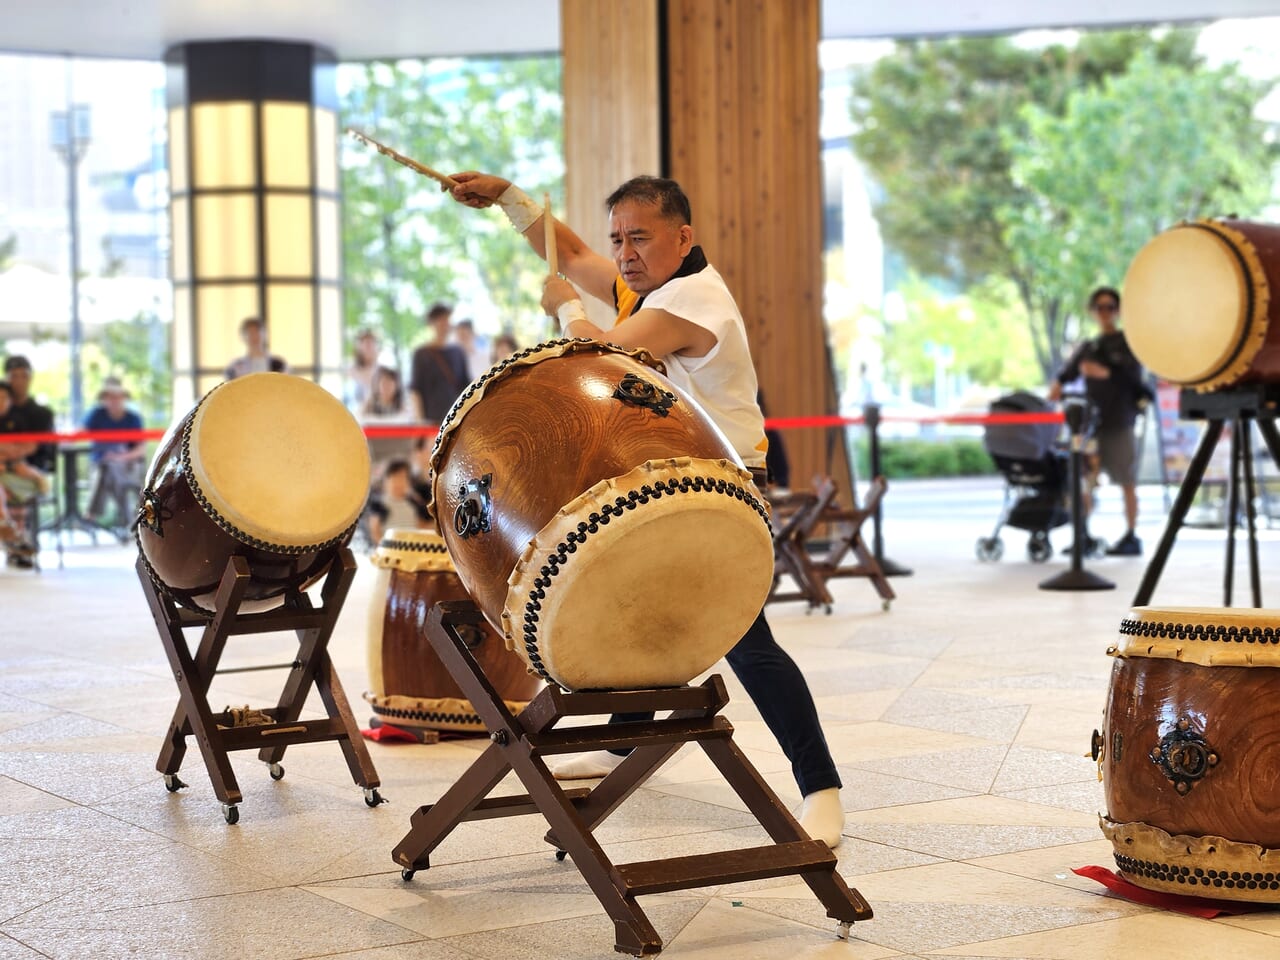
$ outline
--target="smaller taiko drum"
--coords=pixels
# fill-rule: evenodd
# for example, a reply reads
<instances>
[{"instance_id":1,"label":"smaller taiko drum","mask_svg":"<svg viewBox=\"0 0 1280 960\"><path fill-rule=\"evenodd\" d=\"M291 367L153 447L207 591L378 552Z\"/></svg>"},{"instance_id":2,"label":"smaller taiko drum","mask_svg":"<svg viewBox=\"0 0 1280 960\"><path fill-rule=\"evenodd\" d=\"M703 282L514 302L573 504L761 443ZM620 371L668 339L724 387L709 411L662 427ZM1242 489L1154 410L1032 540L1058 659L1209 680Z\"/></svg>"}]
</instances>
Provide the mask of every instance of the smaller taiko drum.
<instances>
[{"instance_id":1,"label":"smaller taiko drum","mask_svg":"<svg viewBox=\"0 0 1280 960\"><path fill-rule=\"evenodd\" d=\"M1103 778L1107 810L1100 822L1122 874L1137 885L1153 890L1233 900L1280 902L1280 711L1280 610L1140 607L1121 623L1119 643L1108 651L1115 659L1102 732L1094 731L1093 752Z\"/></svg>"},{"instance_id":2,"label":"smaller taiko drum","mask_svg":"<svg viewBox=\"0 0 1280 960\"><path fill-rule=\"evenodd\" d=\"M1280 381L1280 226L1232 219L1210 219L1182 223L1157 235L1138 251L1124 279L1124 326L1127 342L1142 364L1163 379L1204 392L1250 383Z\"/></svg>"},{"instance_id":3,"label":"smaller taiko drum","mask_svg":"<svg viewBox=\"0 0 1280 960\"><path fill-rule=\"evenodd\" d=\"M428 611L439 601L471 599L457 575L442 538L431 530L389 529L371 558L378 571L378 582L371 602L368 637L368 663L371 691L365 695L377 719L398 727L469 733L485 733L485 725L459 687L455 684L427 640L423 627ZM541 680L529 673L522 659L512 652L493 628L486 623L458 628L477 663L513 713L520 711L542 686Z\"/></svg>"},{"instance_id":4,"label":"smaller taiko drum","mask_svg":"<svg viewBox=\"0 0 1280 960\"><path fill-rule=\"evenodd\" d=\"M153 582L176 603L212 616L219 584L233 556L245 559L250 576L239 612L269 609L280 604L289 592L304 589L322 576L350 537L367 498L370 463L367 442L359 425L339 400L312 381L282 373L259 373L237 378L214 387L166 435L155 454L141 492L136 537L142 559Z\"/></svg>"}]
</instances>

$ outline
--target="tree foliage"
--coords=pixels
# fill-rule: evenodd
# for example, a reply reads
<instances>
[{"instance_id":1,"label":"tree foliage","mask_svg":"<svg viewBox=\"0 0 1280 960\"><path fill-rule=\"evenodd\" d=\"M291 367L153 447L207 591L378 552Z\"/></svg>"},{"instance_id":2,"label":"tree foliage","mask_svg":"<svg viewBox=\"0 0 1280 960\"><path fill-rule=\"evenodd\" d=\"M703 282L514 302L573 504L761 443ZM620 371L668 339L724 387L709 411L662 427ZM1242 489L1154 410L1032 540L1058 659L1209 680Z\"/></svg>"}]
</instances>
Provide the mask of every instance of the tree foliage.
<instances>
[{"instance_id":1,"label":"tree foliage","mask_svg":"<svg viewBox=\"0 0 1280 960\"><path fill-rule=\"evenodd\" d=\"M545 266L497 210L477 211L452 203L435 183L350 140L343 153L345 292L347 326L373 326L402 355L420 334L424 307L436 300L453 301L470 290L482 290L496 310L501 326L514 328L527 340L539 335L543 324L537 306ZM374 62L351 68L349 89L342 98L343 122L444 173L473 168L506 176L537 198L549 190L553 204L562 210L561 112L558 57L512 59Z\"/></svg>"},{"instance_id":2,"label":"tree foliage","mask_svg":"<svg viewBox=\"0 0 1280 960\"><path fill-rule=\"evenodd\" d=\"M1060 363L1071 317L1104 265L1110 282L1120 282L1111 265L1132 255L1116 238L1131 227L1113 219L1141 206L1142 225L1132 224L1133 235L1188 214L1220 213L1211 206L1236 182L1238 196L1253 197L1257 191L1241 182L1240 163L1213 165L1234 153L1246 165L1259 159L1253 109L1265 90L1229 69L1207 71L1196 54L1194 30L1087 32L1074 41L1031 48L1002 37L903 42L856 78L851 108L858 129L852 145L878 187L876 213L885 242L921 275L963 289L990 277L1011 282L1031 324L1039 362L1046 376ZM1133 182L1159 164L1185 168L1199 178L1199 198L1179 193L1177 198ZM1153 122L1157 105L1189 111L1185 123ZM1058 270L1056 257L1091 266L1092 272ZM1152 98L1151 82L1170 83L1168 97ZM1107 248L1108 262L1074 250ZM1207 137L1220 139L1211 156L1204 156ZM1099 129L1102 116L1126 126ZM1186 136L1202 120L1207 136ZM1269 161L1259 164L1262 178L1270 181ZM1100 143L1080 139L1084 135L1113 139ZM1204 115L1222 108L1221 121Z\"/></svg>"}]
</instances>

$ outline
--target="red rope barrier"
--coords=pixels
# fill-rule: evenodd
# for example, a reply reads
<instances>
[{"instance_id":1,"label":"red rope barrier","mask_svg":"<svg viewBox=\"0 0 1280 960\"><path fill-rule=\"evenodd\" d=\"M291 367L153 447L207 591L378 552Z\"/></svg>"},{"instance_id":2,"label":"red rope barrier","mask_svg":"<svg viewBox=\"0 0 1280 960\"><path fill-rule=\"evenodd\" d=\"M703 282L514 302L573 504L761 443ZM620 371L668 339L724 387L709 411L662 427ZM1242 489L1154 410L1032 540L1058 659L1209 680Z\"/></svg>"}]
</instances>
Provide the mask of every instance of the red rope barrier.
<instances>
[{"instance_id":1,"label":"red rope barrier","mask_svg":"<svg viewBox=\"0 0 1280 960\"><path fill-rule=\"evenodd\" d=\"M65 444L83 442L117 443L122 442L147 442L161 439L167 431L158 429L112 430L0 434L0 443L52 443ZM975 425L1059 424L1065 422L1062 412L1039 413L966 414L962 413L929 416L881 415L881 423L899 423ZM780 430L831 428L862 425L866 420L862 415L847 416L770 417L765 422L766 428ZM369 439L433 437L439 432L437 426L412 424L394 425L367 425L361 429Z\"/></svg>"}]
</instances>

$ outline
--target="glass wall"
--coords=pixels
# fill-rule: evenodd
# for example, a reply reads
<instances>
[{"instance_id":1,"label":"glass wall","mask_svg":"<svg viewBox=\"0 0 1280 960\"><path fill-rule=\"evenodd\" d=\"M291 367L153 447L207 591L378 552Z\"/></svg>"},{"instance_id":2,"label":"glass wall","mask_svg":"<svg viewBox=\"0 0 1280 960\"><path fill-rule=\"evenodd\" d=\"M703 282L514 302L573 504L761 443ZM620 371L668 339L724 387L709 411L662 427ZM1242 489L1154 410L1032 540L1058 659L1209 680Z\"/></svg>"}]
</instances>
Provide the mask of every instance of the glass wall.
<instances>
[{"instance_id":1,"label":"glass wall","mask_svg":"<svg viewBox=\"0 0 1280 960\"><path fill-rule=\"evenodd\" d=\"M28 354L36 370L34 391L67 425L71 418L71 240L70 175L75 174L79 320L84 335L80 359L84 410L91 407L103 377L120 376L147 421L162 426L168 419L168 332L173 300L168 279L168 195L164 159L166 132L162 65L152 62L0 54L0 304L0 353Z\"/></svg>"},{"instance_id":2,"label":"glass wall","mask_svg":"<svg viewBox=\"0 0 1280 960\"><path fill-rule=\"evenodd\" d=\"M827 320L840 367L843 407L854 410L869 397L906 414L960 408L980 410L997 394L1015 388L1043 391L1073 343L1092 334L1083 300L1096 285L1120 285L1128 262L1147 238L1182 219L1229 214L1275 218L1276 125L1280 120L1280 19L1226 20L1194 28L1032 31L1005 36L903 41L830 40L822 43L824 168L827 212Z\"/></svg>"}]
</instances>

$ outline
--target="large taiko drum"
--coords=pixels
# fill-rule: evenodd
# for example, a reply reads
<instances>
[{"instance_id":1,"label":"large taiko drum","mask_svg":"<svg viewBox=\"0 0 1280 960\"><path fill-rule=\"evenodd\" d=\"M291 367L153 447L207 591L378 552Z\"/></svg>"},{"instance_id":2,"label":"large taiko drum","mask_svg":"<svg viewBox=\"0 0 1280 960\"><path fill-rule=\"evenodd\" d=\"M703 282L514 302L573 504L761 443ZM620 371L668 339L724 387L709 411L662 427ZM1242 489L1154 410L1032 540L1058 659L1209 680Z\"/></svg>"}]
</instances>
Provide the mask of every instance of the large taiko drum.
<instances>
[{"instance_id":1,"label":"large taiko drum","mask_svg":"<svg viewBox=\"0 0 1280 960\"><path fill-rule=\"evenodd\" d=\"M452 680L425 637L422 626L431 607L440 601L470 599L449 558L443 539L433 531L390 529L371 557L379 575L369 610L368 663L371 691L365 695L376 717L398 727L474 733L485 732L485 725L463 692ZM459 628L474 658L512 712L519 712L542 686L541 680L529 673L527 666L487 623L477 627Z\"/></svg>"},{"instance_id":2,"label":"large taiko drum","mask_svg":"<svg viewBox=\"0 0 1280 960\"><path fill-rule=\"evenodd\" d=\"M1135 608L1121 626L1119 643L1108 652L1115 656L1103 732L1094 734L1093 751L1103 778L1108 809L1100 824L1113 845L1117 865L1129 880L1148 889L1236 900L1280 901L1280 710L1280 609Z\"/></svg>"},{"instance_id":3,"label":"large taiko drum","mask_svg":"<svg viewBox=\"0 0 1280 960\"><path fill-rule=\"evenodd\" d=\"M484 613L536 673L568 689L631 689L684 684L715 663L736 643L759 613L772 581L772 544L764 500L731 446L703 410L662 375L663 367L648 354L588 340L560 340L519 352L474 381L443 421L432 456L432 506L460 578Z\"/></svg>"},{"instance_id":4,"label":"large taiko drum","mask_svg":"<svg viewBox=\"0 0 1280 960\"><path fill-rule=\"evenodd\" d=\"M232 556L245 557L251 576L241 611L263 610L280 604L287 591L304 589L324 573L353 530L367 497L370 464L367 443L358 424L338 400L312 381L284 374L262 373L238 378L215 387L168 432L152 460L142 492L135 537L154 583L178 604L211 615L219 582Z\"/></svg>"},{"instance_id":5,"label":"large taiko drum","mask_svg":"<svg viewBox=\"0 0 1280 960\"><path fill-rule=\"evenodd\" d=\"M1245 383L1280 380L1280 301L1280 226L1232 219L1186 222L1157 235L1136 254L1124 280L1124 327L1127 339L1138 360L1161 378L1205 392Z\"/></svg>"}]
</instances>

